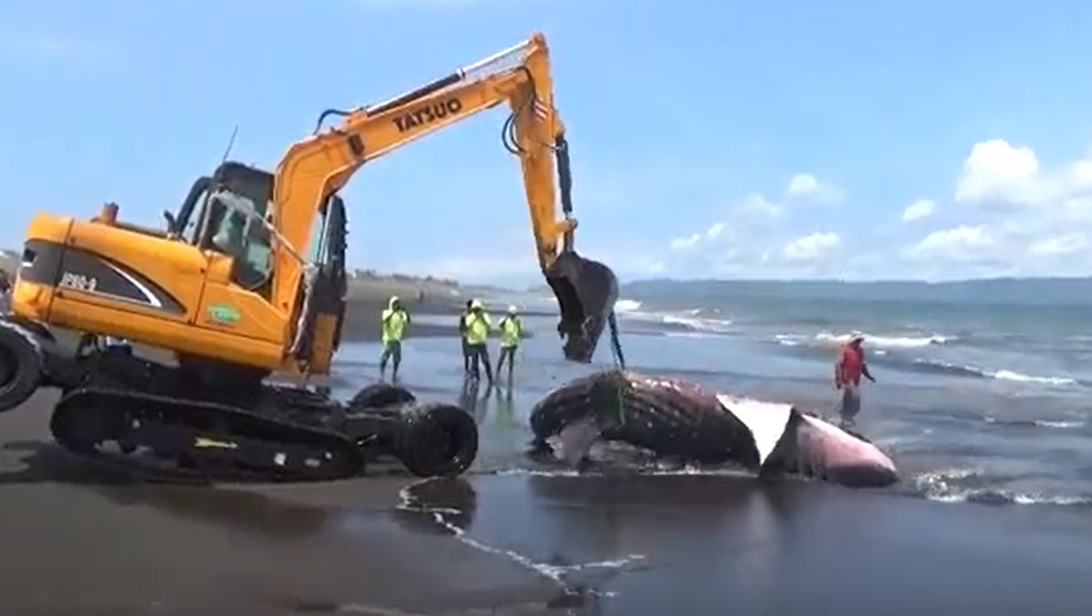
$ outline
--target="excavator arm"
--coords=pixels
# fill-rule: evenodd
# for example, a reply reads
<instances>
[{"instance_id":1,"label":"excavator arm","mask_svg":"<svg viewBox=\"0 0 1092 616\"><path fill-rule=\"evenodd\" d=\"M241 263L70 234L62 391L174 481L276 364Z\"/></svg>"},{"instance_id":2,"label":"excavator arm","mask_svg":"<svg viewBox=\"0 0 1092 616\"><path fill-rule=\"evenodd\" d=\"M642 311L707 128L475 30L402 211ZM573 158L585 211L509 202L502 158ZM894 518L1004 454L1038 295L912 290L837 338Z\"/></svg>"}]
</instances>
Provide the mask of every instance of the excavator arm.
<instances>
[{"instance_id":1,"label":"excavator arm","mask_svg":"<svg viewBox=\"0 0 1092 616\"><path fill-rule=\"evenodd\" d=\"M572 218L570 169L564 126L555 107L546 38L538 32L525 41L414 90L378 104L349 111L325 111L314 134L292 145L279 163L274 178L273 221L281 240L274 249L273 299L276 305L301 309L303 278L307 273L299 255L307 253L312 226L327 198L342 189L362 165L410 142L506 102L512 111L504 125L503 140L507 149L519 157L539 264L560 305L561 319L558 330L564 341L565 356L572 361L589 363L605 326L610 322L618 284L609 267L576 255L573 239L576 220ZM331 114L343 118L337 126L322 130L322 121ZM514 57L514 66L496 67ZM299 321L290 320L289 327L298 327Z\"/></svg>"},{"instance_id":2,"label":"excavator arm","mask_svg":"<svg viewBox=\"0 0 1092 616\"><path fill-rule=\"evenodd\" d=\"M136 451L154 451L156 475L172 459L182 477L203 479L219 470L235 477L326 479L357 476L372 455L394 455L421 477L460 474L473 463L479 442L474 418L455 405L417 403L407 390L370 384L345 404L335 403L323 390L263 384L272 371L326 375L341 333L347 295L345 206L337 193L363 164L409 142L496 105L507 103L512 113L505 125L506 146L519 157L540 265L559 302L565 357L589 363L605 326L613 327L617 280L605 265L579 257L573 247L568 147L554 106L545 38L538 34L517 46L387 102L338 114L343 121L289 147L275 174L225 159L211 176L198 179L166 234L117 221L118 207L110 203L91 221L40 213L30 223L9 313L0 317L0 413L16 408L43 386L62 390L49 424L55 440L70 451L101 457L100 444L111 442L121 459L140 464ZM84 357L58 352L53 326L118 337L175 351L178 364L170 367L111 347ZM513 68L497 68L504 58L515 59Z\"/></svg>"}]
</instances>

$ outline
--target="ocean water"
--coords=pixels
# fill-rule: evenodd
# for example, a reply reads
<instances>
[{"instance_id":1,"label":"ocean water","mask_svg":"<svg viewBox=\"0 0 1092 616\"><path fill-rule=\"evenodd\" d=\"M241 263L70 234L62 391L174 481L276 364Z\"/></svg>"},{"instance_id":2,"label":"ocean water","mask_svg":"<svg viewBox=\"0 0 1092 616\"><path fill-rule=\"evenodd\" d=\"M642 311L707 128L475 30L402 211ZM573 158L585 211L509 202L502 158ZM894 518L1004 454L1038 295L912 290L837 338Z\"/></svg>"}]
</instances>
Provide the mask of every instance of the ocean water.
<instances>
[{"instance_id":1,"label":"ocean water","mask_svg":"<svg viewBox=\"0 0 1092 616\"><path fill-rule=\"evenodd\" d=\"M851 330L865 331L867 359L878 383L866 385L858 427L894 458L905 479L889 492L953 503L969 501L1002 505L1079 506L1092 504L1092 332L1087 328L1092 302L1090 282L1009 281L955 285L853 285L802 283L643 283L624 286L617 306L628 367L644 372L690 379L709 388L765 400L786 402L827 413L837 402L831 376L840 343ZM477 415L482 428L482 452L475 473L538 472L520 454L530 436L527 415L534 402L553 387L593 369L612 365L608 345L602 343L594 367L571 365L561 360L551 299L537 294L497 298L499 304L514 300L533 313L524 320L533 337L522 350L515 386L492 391L463 392L461 401ZM449 398L458 392L462 371L456 338L411 339L406 346L405 383L423 397ZM374 379L379 346L363 343L344 349L338 371L347 390ZM454 323L453 318L423 316L419 318Z\"/></svg>"}]
</instances>

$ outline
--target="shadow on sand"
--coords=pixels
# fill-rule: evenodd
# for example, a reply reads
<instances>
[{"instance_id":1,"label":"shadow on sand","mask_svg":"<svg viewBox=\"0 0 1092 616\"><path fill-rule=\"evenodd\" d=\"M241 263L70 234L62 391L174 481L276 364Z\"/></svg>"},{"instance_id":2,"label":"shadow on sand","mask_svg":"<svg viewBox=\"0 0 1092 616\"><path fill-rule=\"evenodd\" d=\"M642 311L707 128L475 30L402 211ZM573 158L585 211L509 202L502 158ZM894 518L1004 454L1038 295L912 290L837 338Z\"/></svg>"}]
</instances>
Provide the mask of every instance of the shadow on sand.
<instances>
[{"instance_id":1,"label":"shadow on sand","mask_svg":"<svg viewBox=\"0 0 1092 616\"><path fill-rule=\"evenodd\" d=\"M307 537L324 533L337 517L347 515L389 514L397 524L412 532L449 532L434 522L431 516L402 510L397 496L382 498L385 491L363 501L373 501L371 507L347 507L301 503L261 492L262 484L246 485L219 484L205 481L187 485L151 481L140 472L115 461L87 458L68 452L51 442L31 441L15 441L4 445L2 449L20 454L21 469L0 472L0 487L24 484L55 483L90 488L120 507L147 506L186 518L210 523L236 531L278 539ZM451 521L462 525L471 525L476 504L474 489L464 479L423 482L413 492L428 506L459 512ZM363 484L375 478L361 477ZM276 484L290 489L293 484ZM317 484L296 484L302 487Z\"/></svg>"}]
</instances>

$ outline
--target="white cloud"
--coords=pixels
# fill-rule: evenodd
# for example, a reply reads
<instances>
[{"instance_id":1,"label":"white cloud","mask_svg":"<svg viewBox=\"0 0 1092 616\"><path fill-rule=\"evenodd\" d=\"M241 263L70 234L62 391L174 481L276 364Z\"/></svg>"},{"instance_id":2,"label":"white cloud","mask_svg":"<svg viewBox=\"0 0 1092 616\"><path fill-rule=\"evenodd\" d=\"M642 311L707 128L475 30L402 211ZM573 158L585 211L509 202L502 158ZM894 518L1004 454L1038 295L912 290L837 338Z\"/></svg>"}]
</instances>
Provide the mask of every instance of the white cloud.
<instances>
[{"instance_id":1,"label":"white cloud","mask_svg":"<svg viewBox=\"0 0 1092 616\"><path fill-rule=\"evenodd\" d=\"M519 288L546 283L532 249L504 250L490 252L489 256L471 257L447 257L431 259L396 261L380 270L422 276L427 275L443 278L448 278L471 284L492 284ZM610 268L618 277L626 279L654 276L666 273L665 266L655 255L645 251L635 251L626 246L612 246L608 248L582 243L577 252L584 258L601 262Z\"/></svg>"},{"instance_id":2,"label":"white cloud","mask_svg":"<svg viewBox=\"0 0 1092 616\"><path fill-rule=\"evenodd\" d=\"M990 250L996 246L996 241L984 226L975 226L962 225L949 229L934 231L925 236L921 241L905 250L903 255L916 260L937 260L953 262L978 262L986 258Z\"/></svg>"},{"instance_id":3,"label":"white cloud","mask_svg":"<svg viewBox=\"0 0 1092 616\"><path fill-rule=\"evenodd\" d=\"M1083 251L1089 249L1089 240L1086 234L1082 232L1072 232L1064 234L1045 238L1032 243L1028 251L1033 255L1042 255L1061 256Z\"/></svg>"},{"instance_id":4,"label":"white cloud","mask_svg":"<svg viewBox=\"0 0 1092 616\"><path fill-rule=\"evenodd\" d=\"M786 197L793 200L810 201L822 203L836 203L845 199L845 191L835 185L821 181L812 174L804 173L797 173L790 178L786 192Z\"/></svg>"},{"instance_id":5,"label":"white cloud","mask_svg":"<svg viewBox=\"0 0 1092 616\"><path fill-rule=\"evenodd\" d=\"M774 199L755 191L727 205L705 225L651 247L645 237L619 235L606 252L586 254L602 260L623 277L667 275L749 278L803 277L944 279L1006 275L1088 275L1092 269L1092 152L1087 155L1059 165L1044 165L1033 149L994 138L971 146L946 199L915 199L904 208L873 216L852 211L849 207L868 205L854 202L832 210L808 205L847 192L805 172L787 177L782 198ZM446 258L399 268L473 280L538 279L538 267L526 245L526 228L518 226L491 248L490 258L474 259Z\"/></svg>"},{"instance_id":6,"label":"white cloud","mask_svg":"<svg viewBox=\"0 0 1092 616\"><path fill-rule=\"evenodd\" d=\"M794 194L796 198L775 202L758 193L751 193L726 208L723 216L702 230L669 240L667 255L660 264L667 272L740 277L769 277L798 274L803 271L812 271L836 253L841 241L836 233L823 232L797 237L798 231L788 227L797 220L792 216L793 207L799 207L801 202L821 198L830 199L833 194L843 192L807 174L798 174L789 181L787 193Z\"/></svg>"},{"instance_id":7,"label":"white cloud","mask_svg":"<svg viewBox=\"0 0 1092 616\"><path fill-rule=\"evenodd\" d=\"M974 145L964 164L955 192L955 201L962 203L968 203L987 208L1006 210L1043 200L1049 191L1040 174L1040 167L1035 153L1027 147L1014 147L1004 140L994 139Z\"/></svg>"},{"instance_id":8,"label":"white cloud","mask_svg":"<svg viewBox=\"0 0 1092 616\"><path fill-rule=\"evenodd\" d=\"M713 241L720 237L725 232L725 223L718 222L713 224L703 233L695 233L688 236L673 239L670 243L670 249L678 251L687 249L696 246L704 240Z\"/></svg>"},{"instance_id":9,"label":"white cloud","mask_svg":"<svg viewBox=\"0 0 1092 616\"><path fill-rule=\"evenodd\" d=\"M783 250L784 257L789 261L814 263L830 258L841 245L841 238L835 232L816 232L798 238L787 244Z\"/></svg>"},{"instance_id":10,"label":"white cloud","mask_svg":"<svg viewBox=\"0 0 1092 616\"><path fill-rule=\"evenodd\" d=\"M989 268L992 272L1025 275L1087 275L1092 257L1092 243L1086 230L1092 222L1092 153L1053 168L1045 168L1031 147L1014 145L1002 139L993 139L975 144L964 162L955 187L953 200L963 208L960 212L965 221L951 228L933 231L901 252L904 258L942 272L946 266L972 265Z\"/></svg>"},{"instance_id":11,"label":"white cloud","mask_svg":"<svg viewBox=\"0 0 1092 616\"><path fill-rule=\"evenodd\" d=\"M902 215L902 222L912 222L922 220L931 216L934 212L936 204L933 200L925 199L919 199L906 207Z\"/></svg>"}]
</instances>

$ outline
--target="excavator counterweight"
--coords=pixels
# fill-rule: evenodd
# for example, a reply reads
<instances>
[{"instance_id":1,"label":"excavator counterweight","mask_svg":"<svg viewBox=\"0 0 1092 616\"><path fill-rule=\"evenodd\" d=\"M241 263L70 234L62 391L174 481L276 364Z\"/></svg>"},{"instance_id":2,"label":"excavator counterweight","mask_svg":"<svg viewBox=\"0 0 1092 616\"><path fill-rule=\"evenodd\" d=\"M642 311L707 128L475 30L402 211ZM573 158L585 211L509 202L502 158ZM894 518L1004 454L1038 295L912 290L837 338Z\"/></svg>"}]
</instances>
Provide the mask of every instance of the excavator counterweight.
<instances>
[{"instance_id":1,"label":"excavator counterweight","mask_svg":"<svg viewBox=\"0 0 1092 616\"><path fill-rule=\"evenodd\" d=\"M506 104L510 112L502 131L502 143L520 162L535 249L542 273L557 297L564 357L573 362L590 363L605 328L613 328L618 282L610 269L575 252L569 147L554 100L547 39L538 33L519 44L379 104L323 113L313 134L290 145L272 172L226 160L210 175L197 179L178 212L166 215L166 230L141 228L118 220L118 207L110 203L90 221L40 212L30 223L8 315L0 321L0 413L16 408L42 386L61 391L50 425L57 442L83 455L119 455L124 463L147 461L159 477L254 476L263 479L326 479L357 475L375 457L394 456L415 475L458 475L471 465L477 453L477 428L472 416L454 404L424 403L404 388L378 383L364 388L348 402L335 402L324 388L270 384L272 374L304 380L327 375L341 340L349 282L346 272L347 207L338 193L365 163L485 110ZM64 352L55 332L66 329L84 333L87 340L120 339L173 352L172 365L139 358L128 345L81 345L75 354ZM322 125L331 115L341 120L330 128Z\"/></svg>"}]
</instances>

